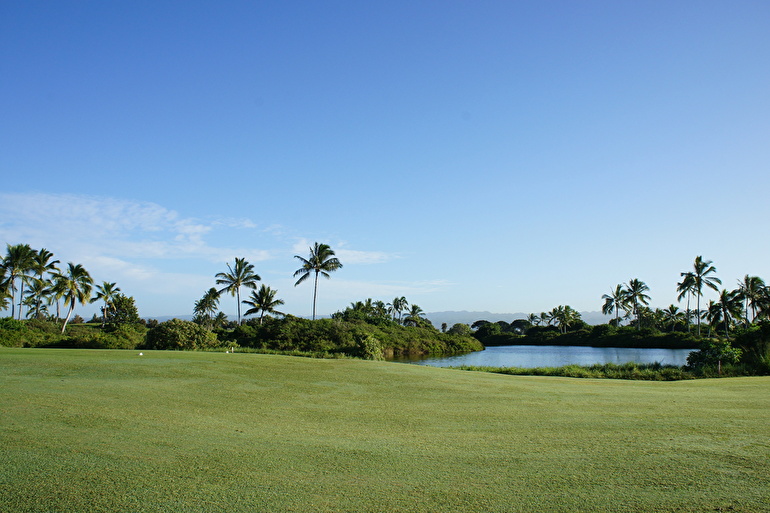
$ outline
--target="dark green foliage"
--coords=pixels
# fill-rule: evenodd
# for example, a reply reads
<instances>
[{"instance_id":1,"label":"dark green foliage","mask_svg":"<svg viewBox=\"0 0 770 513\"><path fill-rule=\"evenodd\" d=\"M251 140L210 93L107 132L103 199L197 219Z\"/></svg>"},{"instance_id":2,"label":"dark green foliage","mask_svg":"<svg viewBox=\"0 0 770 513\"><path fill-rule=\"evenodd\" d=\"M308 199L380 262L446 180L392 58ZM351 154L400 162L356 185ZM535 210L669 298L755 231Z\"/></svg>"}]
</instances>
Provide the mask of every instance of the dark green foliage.
<instances>
[{"instance_id":1,"label":"dark green foliage","mask_svg":"<svg viewBox=\"0 0 770 513\"><path fill-rule=\"evenodd\" d=\"M472 337L440 332L432 328L402 326L391 321L374 324L359 320L344 320L340 318L311 320L289 316L282 319L266 319L261 327L257 322L249 322L229 332L218 332L221 339L229 343L235 343L239 346L278 351L297 351L319 353L340 354L368 358L377 353L373 340L377 342L381 353L388 356L410 354L453 354L484 349L482 345Z\"/></svg>"},{"instance_id":2,"label":"dark green foliage","mask_svg":"<svg viewBox=\"0 0 770 513\"><path fill-rule=\"evenodd\" d=\"M134 298L118 293L114 298L112 302L112 308L107 311L106 322L113 325L132 324L141 324L142 320L140 319Z\"/></svg>"},{"instance_id":3,"label":"dark green foliage","mask_svg":"<svg viewBox=\"0 0 770 513\"><path fill-rule=\"evenodd\" d=\"M722 364L734 364L739 362L742 353L741 349L733 347L727 339L707 339L702 341L699 350L690 354L687 359L687 367L694 369L709 367L717 367L720 374Z\"/></svg>"},{"instance_id":4,"label":"dark green foliage","mask_svg":"<svg viewBox=\"0 0 770 513\"><path fill-rule=\"evenodd\" d=\"M590 326L579 320L565 333L561 333L559 328L555 326L533 326L527 329L524 336L518 336L512 333L497 333L494 327L498 324L484 324L473 334L486 346L515 345L548 345L571 346L617 347L684 349L694 349L699 347L699 339L692 334L680 332L662 332L649 328L640 329L629 326L618 327L608 324Z\"/></svg>"},{"instance_id":5,"label":"dark green foliage","mask_svg":"<svg viewBox=\"0 0 770 513\"><path fill-rule=\"evenodd\" d=\"M190 350L201 349L205 349L217 346L219 343L215 334L192 322L177 319L173 319L162 323L147 332L145 346L146 349L170 349L174 350L183 349Z\"/></svg>"},{"instance_id":6,"label":"dark green foliage","mask_svg":"<svg viewBox=\"0 0 770 513\"><path fill-rule=\"evenodd\" d=\"M471 336L472 332L470 326L466 324L460 323L456 323L446 332L454 335L467 336Z\"/></svg>"},{"instance_id":7,"label":"dark green foliage","mask_svg":"<svg viewBox=\"0 0 770 513\"><path fill-rule=\"evenodd\" d=\"M737 331L732 345L742 350L741 363L753 367L758 374L770 374L770 321L763 321L758 324Z\"/></svg>"},{"instance_id":8,"label":"dark green foliage","mask_svg":"<svg viewBox=\"0 0 770 513\"><path fill-rule=\"evenodd\" d=\"M110 329L102 330L99 323L95 325L81 324L71 324L66 334L62 334L59 325L53 321L38 319L19 321L5 318L0 320L0 345L15 347L87 348L102 349L133 349L144 343L146 329L142 324L114 326Z\"/></svg>"}]
</instances>

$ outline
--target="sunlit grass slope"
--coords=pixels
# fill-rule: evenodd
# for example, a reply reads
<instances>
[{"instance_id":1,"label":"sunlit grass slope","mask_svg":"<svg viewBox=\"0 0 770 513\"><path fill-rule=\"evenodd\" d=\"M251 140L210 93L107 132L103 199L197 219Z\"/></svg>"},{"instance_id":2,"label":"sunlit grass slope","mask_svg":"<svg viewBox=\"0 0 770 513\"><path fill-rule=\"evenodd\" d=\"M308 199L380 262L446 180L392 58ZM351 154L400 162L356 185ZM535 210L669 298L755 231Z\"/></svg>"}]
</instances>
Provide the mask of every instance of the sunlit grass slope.
<instances>
[{"instance_id":1,"label":"sunlit grass slope","mask_svg":"<svg viewBox=\"0 0 770 513\"><path fill-rule=\"evenodd\" d=\"M249 354L117 351L0 349L0 504L4 511L671 511L770 511L770 377L674 382L646 382L510 376L380 362L311 359Z\"/></svg>"}]
</instances>

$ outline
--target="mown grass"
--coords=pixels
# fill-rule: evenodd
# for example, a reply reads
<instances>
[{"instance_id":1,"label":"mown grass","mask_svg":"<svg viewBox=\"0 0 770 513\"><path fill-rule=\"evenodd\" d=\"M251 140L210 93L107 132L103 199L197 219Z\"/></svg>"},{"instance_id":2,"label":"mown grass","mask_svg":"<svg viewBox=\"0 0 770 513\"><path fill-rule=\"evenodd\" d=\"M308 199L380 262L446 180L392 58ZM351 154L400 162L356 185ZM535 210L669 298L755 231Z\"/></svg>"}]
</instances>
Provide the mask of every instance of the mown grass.
<instances>
[{"instance_id":1,"label":"mown grass","mask_svg":"<svg viewBox=\"0 0 770 513\"><path fill-rule=\"evenodd\" d=\"M311 359L255 354L114 351L1 348L0 353L0 499L3 511L704 511L768 511L770 493L770 377L658 382L508 376L383 362Z\"/></svg>"}]
</instances>

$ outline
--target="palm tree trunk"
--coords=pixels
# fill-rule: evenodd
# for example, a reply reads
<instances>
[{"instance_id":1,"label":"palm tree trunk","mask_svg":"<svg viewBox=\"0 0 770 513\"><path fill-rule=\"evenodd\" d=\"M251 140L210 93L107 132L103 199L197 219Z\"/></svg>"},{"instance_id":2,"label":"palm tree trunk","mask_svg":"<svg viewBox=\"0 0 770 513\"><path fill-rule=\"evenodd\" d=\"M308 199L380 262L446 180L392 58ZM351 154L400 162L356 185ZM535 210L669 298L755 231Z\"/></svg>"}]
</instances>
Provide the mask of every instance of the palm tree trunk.
<instances>
[{"instance_id":1,"label":"palm tree trunk","mask_svg":"<svg viewBox=\"0 0 770 513\"><path fill-rule=\"evenodd\" d=\"M319 272L317 269L315 272L314 286L313 305L313 310L312 319L315 320L316 316L316 310L317 290L318 276Z\"/></svg>"},{"instance_id":2,"label":"palm tree trunk","mask_svg":"<svg viewBox=\"0 0 770 513\"><path fill-rule=\"evenodd\" d=\"M701 337L701 330L700 309L700 295L698 295L697 298L697 321L698 333L698 337Z\"/></svg>"}]
</instances>

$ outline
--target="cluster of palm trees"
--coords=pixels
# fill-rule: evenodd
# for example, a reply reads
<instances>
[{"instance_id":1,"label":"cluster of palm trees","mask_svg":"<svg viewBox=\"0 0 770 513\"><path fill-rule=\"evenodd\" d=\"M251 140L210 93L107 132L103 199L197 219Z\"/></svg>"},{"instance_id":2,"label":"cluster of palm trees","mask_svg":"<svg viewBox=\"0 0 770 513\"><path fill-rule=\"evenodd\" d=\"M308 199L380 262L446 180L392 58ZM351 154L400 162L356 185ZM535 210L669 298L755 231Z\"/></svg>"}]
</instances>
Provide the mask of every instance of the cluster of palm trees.
<instances>
[{"instance_id":1,"label":"cluster of palm trees","mask_svg":"<svg viewBox=\"0 0 770 513\"><path fill-rule=\"evenodd\" d=\"M580 313L568 305L565 306L561 305L554 308L549 312L542 312L538 315L534 313L528 315L527 320L531 325L538 326L542 325L553 326L558 326L561 333L566 333L570 327L582 321Z\"/></svg>"},{"instance_id":2,"label":"cluster of palm trees","mask_svg":"<svg viewBox=\"0 0 770 513\"><path fill-rule=\"evenodd\" d=\"M346 312L358 313L365 318L370 318L389 319L394 322L408 326L424 326L427 322L423 309L416 304L410 304L404 296L396 297L389 303L379 300L368 299L351 303ZM344 316L344 312L338 312L337 316Z\"/></svg>"},{"instance_id":3,"label":"cluster of palm trees","mask_svg":"<svg viewBox=\"0 0 770 513\"><path fill-rule=\"evenodd\" d=\"M61 320L60 309L62 302L68 310L62 326L63 334L77 303L84 304L90 302L103 301L103 321L108 311L113 307L113 302L120 289L116 284L106 282L96 286L96 295L92 297L94 289L94 281L86 269L81 265L70 262L62 271L57 265L60 261L54 259L54 254L45 248L38 250L31 248L29 244L6 245L6 255L0 258L0 309L6 310L10 307L12 318L21 319L25 308L25 317L38 319L51 318L57 321ZM53 305L56 309L54 316L48 311Z\"/></svg>"},{"instance_id":4,"label":"cluster of palm trees","mask_svg":"<svg viewBox=\"0 0 770 513\"><path fill-rule=\"evenodd\" d=\"M731 290L718 288L723 282L715 276L716 268L711 260L706 260L701 256L697 256L694 261L692 270L680 273L681 281L677 283L678 301L686 300L686 306L684 311L673 304L666 308L653 310L649 308L649 287L638 279L631 280L626 284L619 284L609 293L602 296L604 301L602 312L607 315L615 314L612 324L621 325L621 310L625 320L635 316L636 325L641 328L644 323L650 326L668 326L672 331L677 325L686 326L688 332L691 332L691 323L695 321L698 337L702 336L701 320L707 321L710 335L712 328L723 327L725 336L729 337L730 328L739 323L747 326L759 319L770 316L770 290L761 278L747 275L738 282L738 288ZM705 290L710 288L719 294L717 301L710 299L702 310L701 299ZM691 309L691 301L695 298L695 310Z\"/></svg>"},{"instance_id":5,"label":"cluster of palm trees","mask_svg":"<svg viewBox=\"0 0 770 513\"><path fill-rule=\"evenodd\" d=\"M242 323L241 304L251 307L244 312L244 316L259 314L259 321L261 325L265 315L285 315L276 309L285 303L282 299L276 299L277 291L263 284L257 290L257 282L262 279L254 270L254 266L244 258L236 258L233 265L227 264L228 271L215 274L216 282L221 288L212 287L195 303L193 311L197 320L208 327L221 324L227 319L222 312L217 313L220 295L226 292L235 297L237 301L237 324ZM295 284L296 286L314 274L314 284L312 318L316 317L317 290L319 275L330 279L330 273L343 267L328 244L316 243L310 249L308 259L299 255L294 256L301 261L301 267L294 273L294 277L299 277ZM248 299L241 301L240 291L242 287L253 290Z\"/></svg>"}]
</instances>

